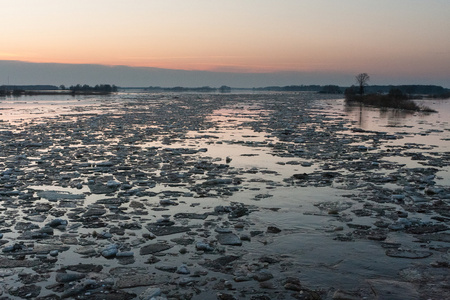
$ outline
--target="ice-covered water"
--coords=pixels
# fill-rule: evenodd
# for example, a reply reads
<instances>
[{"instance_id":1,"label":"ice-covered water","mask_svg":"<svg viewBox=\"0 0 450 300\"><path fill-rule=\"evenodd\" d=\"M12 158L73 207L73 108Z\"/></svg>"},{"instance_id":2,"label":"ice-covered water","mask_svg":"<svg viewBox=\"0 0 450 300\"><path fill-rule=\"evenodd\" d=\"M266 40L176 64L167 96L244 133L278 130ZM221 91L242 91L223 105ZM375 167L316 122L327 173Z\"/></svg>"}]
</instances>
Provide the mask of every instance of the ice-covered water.
<instances>
[{"instance_id":1,"label":"ice-covered water","mask_svg":"<svg viewBox=\"0 0 450 300\"><path fill-rule=\"evenodd\" d=\"M40 295L64 294L68 287L50 288L61 267L80 263L101 265L104 269L93 277L111 280L121 289L138 294L155 284L133 285L119 281L119 272L126 277L144 265L148 274L164 274L155 267L187 265L202 274L189 285L178 284L179 274L160 284L164 294L204 299L221 292L245 299L255 295L287 298L317 290L324 300L342 296L372 299L390 294L390 299L403 299L406 289L411 299L436 298L445 287L438 284L447 276L431 265L448 266L448 223L449 185L450 101L429 100L424 103L439 112L434 114L411 113L356 106L346 106L342 98L311 93L175 94L121 93L109 96L37 96L0 99L0 131L2 144L0 158L0 222L5 247L24 241L31 246L65 243L67 233L77 240L43 269L27 268L25 273L48 274L49 278L34 282L41 287ZM156 241L141 237L150 232L146 228L162 217L173 220L176 226L189 228L192 234L181 233L159 237L155 240L173 247L160 256L161 262L146 265L148 256L140 255L140 248ZM25 235L34 231L29 225L40 228L57 217L69 220L67 231L55 229L52 237ZM221 246L216 239L215 228L226 227L244 237L242 246ZM4 293L14 296L26 284L20 278L18 268L12 267L1 287ZM100 255L101 249L111 243L119 244L121 250L134 252L133 260L107 259ZM181 245L173 241L173 237L189 238L217 247L214 253L198 252L193 244L186 245L186 254L180 254ZM208 269L203 263L225 255L240 257L226 272ZM221 206L232 208L245 207L245 213L237 219L216 211ZM270 272L274 277L269 286L252 279L261 269ZM17 251L2 253L4 260L23 255L26 261L37 258ZM296 278L302 282L303 289L286 289L287 278ZM84 257L74 250L91 244L95 255ZM179 213L209 214L205 220L192 217L174 217ZM276 263L261 263L261 257L271 256ZM222 287L215 280L232 282L232 288ZM133 222L141 224L142 228L125 229ZM102 240L97 236L100 232L112 233ZM420 282L408 275L415 274L420 277Z\"/></svg>"}]
</instances>

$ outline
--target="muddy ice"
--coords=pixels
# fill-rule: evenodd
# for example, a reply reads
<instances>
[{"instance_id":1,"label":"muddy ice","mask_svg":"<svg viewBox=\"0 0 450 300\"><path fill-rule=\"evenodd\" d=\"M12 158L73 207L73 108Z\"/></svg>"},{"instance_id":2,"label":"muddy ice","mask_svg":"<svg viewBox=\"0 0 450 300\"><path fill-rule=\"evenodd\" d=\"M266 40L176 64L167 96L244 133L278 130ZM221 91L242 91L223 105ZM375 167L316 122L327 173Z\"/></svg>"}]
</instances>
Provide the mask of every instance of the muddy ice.
<instances>
[{"instance_id":1,"label":"muddy ice","mask_svg":"<svg viewBox=\"0 0 450 300\"><path fill-rule=\"evenodd\" d=\"M288 94L199 95L191 94L126 94L89 100L73 106L56 106L42 115L8 119L6 112L0 126L0 299L386 299L440 299L449 292L449 162L450 154L445 147L427 143L425 138L437 138L446 146L450 125L425 116L410 115L408 130L368 130L351 118L352 107L344 107L341 100L319 98L314 93Z\"/></svg>"}]
</instances>

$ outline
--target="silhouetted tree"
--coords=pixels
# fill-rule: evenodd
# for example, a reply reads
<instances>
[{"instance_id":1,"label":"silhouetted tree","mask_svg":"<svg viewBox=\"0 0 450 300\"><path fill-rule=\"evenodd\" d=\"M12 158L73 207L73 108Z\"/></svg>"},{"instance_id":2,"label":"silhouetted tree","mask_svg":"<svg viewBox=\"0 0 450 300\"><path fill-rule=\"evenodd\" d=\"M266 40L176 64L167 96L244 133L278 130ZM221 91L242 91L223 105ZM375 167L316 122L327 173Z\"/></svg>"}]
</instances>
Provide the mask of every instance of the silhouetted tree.
<instances>
[{"instance_id":1,"label":"silhouetted tree","mask_svg":"<svg viewBox=\"0 0 450 300\"><path fill-rule=\"evenodd\" d=\"M356 75L355 79L359 86L359 94L362 95L364 94L364 88L367 84L370 79L370 76L366 73L361 73L357 75Z\"/></svg>"}]
</instances>

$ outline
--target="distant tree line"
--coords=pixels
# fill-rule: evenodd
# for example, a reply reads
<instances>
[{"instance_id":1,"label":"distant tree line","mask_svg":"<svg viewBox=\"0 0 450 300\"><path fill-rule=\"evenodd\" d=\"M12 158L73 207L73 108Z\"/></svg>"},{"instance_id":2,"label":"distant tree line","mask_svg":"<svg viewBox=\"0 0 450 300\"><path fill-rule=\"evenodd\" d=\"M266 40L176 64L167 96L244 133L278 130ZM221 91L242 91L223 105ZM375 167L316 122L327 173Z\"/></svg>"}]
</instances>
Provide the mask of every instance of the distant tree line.
<instances>
[{"instance_id":1,"label":"distant tree line","mask_svg":"<svg viewBox=\"0 0 450 300\"><path fill-rule=\"evenodd\" d=\"M342 94L342 90L339 86L335 85L326 85L324 86L323 86L319 92L319 93L326 94Z\"/></svg>"},{"instance_id":2,"label":"distant tree line","mask_svg":"<svg viewBox=\"0 0 450 300\"><path fill-rule=\"evenodd\" d=\"M209 86L197 87L183 87L179 86L173 87L169 87L151 86L147 88L145 88L146 91L153 92L191 92L212 93L216 92L225 93L230 93L232 89L231 87L224 85L222 85L222 86L218 88L214 88Z\"/></svg>"},{"instance_id":3,"label":"distant tree line","mask_svg":"<svg viewBox=\"0 0 450 300\"><path fill-rule=\"evenodd\" d=\"M58 90L58 87L53 85L2 85L1 87L0 85L0 90L4 92L5 91L23 90L23 91L42 90Z\"/></svg>"},{"instance_id":4,"label":"distant tree line","mask_svg":"<svg viewBox=\"0 0 450 300\"><path fill-rule=\"evenodd\" d=\"M314 91L319 92L322 88L322 86L318 85L290 85L288 86L269 86L265 87L253 88L253 90L258 91Z\"/></svg>"},{"instance_id":5,"label":"distant tree line","mask_svg":"<svg viewBox=\"0 0 450 300\"><path fill-rule=\"evenodd\" d=\"M70 86L68 89L63 85L58 87L53 85L6 85L0 86L0 96L9 96L32 95L47 95L70 94L109 94L115 92L118 90L117 86L108 84L94 85L96 86L82 85L78 84L74 86Z\"/></svg>"},{"instance_id":6,"label":"distant tree line","mask_svg":"<svg viewBox=\"0 0 450 300\"><path fill-rule=\"evenodd\" d=\"M151 86L145 89L146 90L152 92L199 92L208 93L214 92L227 93L231 92L232 88L228 86L224 85L222 85L222 86L218 88L214 88L209 86L197 87L183 87L179 86L175 87L169 87Z\"/></svg>"},{"instance_id":7,"label":"distant tree line","mask_svg":"<svg viewBox=\"0 0 450 300\"><path fill-rule=\"evenodd\" d=\"M389 91L393 89L397 89L406 94L415 95L442 95L450 92L450 89L447 89L441 86L431 85L373 85L366 87L367 93L389 93Z\"/></svg>"},{"instance_id":8,"label":"distant tree line","mask_svg":"<svg viewBox=\"0 0 450 300\"><path fill-rule=\"evenodd\" d=\"M445 99L450 98L450 89L443 88L442 86L430 85L377 85L373 86L364 86L364 93L371 94L390 94L394 90L397 94L400 93L405 97L411 98L420 98L423 96L427 98L434 98ZM360 87L356 86L352 86L345 89L345 94L348 95L360 94Z\"/></svg>"},{"instance_id":9,"label":"distant tree line","mask_svg":"<svg viewBox=\"0 0 450 300\"><path fill-rule=\"evenodd\" d=\"M25 90L19 89L9 90L4 89L0 90L0 96L19 96L25 94Z\"/></svg>"},{"instance_id":10,"label":"distant tree line","mask_svg":"<svg viewBox=\"0 0 450 300\"><path fill-rule=\"evenodd\" d=\"M366 73L362 73L360 77L356 79L358 85L349 87L342 87L335 85L301 85L279 86L272 86L253 88L254 91L273 91L288 92L305 91L316 92L326 94L341 94L346 91L353 94L376 93L388 94L393 89L399 89L403 94L412 95L426 95L427 97L438 98L450 98L450 89L447 89L441 86L431 85L376 85L370 86L367 84L370 77Z\"/></svg>"},{"instance_id":11,"label":"distant tree line","mask_svg":"<svg viewBox=\"0 0 450 300\"><path fill-rule=\"evenodd\" d=\"M223 85L219 88L219 92L222 93L230 93L231 91L231 87L224 85Z\"/></svg>"},{"instance_id":12,"label":"distant tree line","mask_svg":"<svg viewBox=\"0 0 450 300\"><path fill-rule=\"evenodd\" d=\"M198 87L180 87L182 86L170 87L151 86L145 89L148 91L153 92L213 92L217 91L217 88L213 88L208 86Z\"/></svg>"},{"instance_id":13,"label":"distant tree line","mask_svg":"<svg viewBox=\"0 0 450 300\"><path fill-rule=\"evenodd\" d=\"M269 91L292 92L298 92L303 91L316 92L326 94L342 94L343 90L343 89L336 85L324 85L326 86L318 85L290 85L288 86L269 86L265 87L253 88L253 90L258 91Z\"/></svg>"},{"instance_id":14,"label":"distant tree line","mask_svg":"<svg viewBox=\"0 0 450 300\"><path fill-rule=\"evenodd\" d=\"M58 87L53 85L4 85L0 86L0 96L16 96L33 94L34 91L53 91L58 90Z\"/></svg>"},{"instance_id":15,"label":"distant tree line","mask_svg":"<svg viewBox=\"0 0 450 300\"><path fill-rule=\"evenodd\" d=\"M117 92L118 89L117 86L108 84L102 84L93 86L93 87L86 84L82 85L78 84L77 85L68 87L70 88L68 89L74 93L106 93L104 94L110 93Z\"/></svg>"}]
</instances>

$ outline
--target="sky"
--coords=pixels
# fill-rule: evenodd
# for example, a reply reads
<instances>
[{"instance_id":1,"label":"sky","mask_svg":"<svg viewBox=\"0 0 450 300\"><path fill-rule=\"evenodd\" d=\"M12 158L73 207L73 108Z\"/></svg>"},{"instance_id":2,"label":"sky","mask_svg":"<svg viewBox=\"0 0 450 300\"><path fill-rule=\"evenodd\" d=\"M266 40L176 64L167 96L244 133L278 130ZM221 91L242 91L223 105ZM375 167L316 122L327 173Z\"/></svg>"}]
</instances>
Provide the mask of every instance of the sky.
<instances>
[{"instance_id":1,"label":"sky","mask_svg":"<svg viewBox=\"0 0 450 300\"><path fill-rule=\"evenodd\" d=\"M446 0L278 0L229 0L223 1L205 0L32 0L0 0L0 40L0 60L21 61L38 63L89 64L113 66L150 67L181 70L244 73L267 73L330 74L330 80L337 74L345 74L351 77L362 72L368 73L374 83L389 83L393 81L408 83L434 83L450 87L450 1ZM0 73L0 84L3 79L6 74Z\"/></svg>"}]
</instances>

